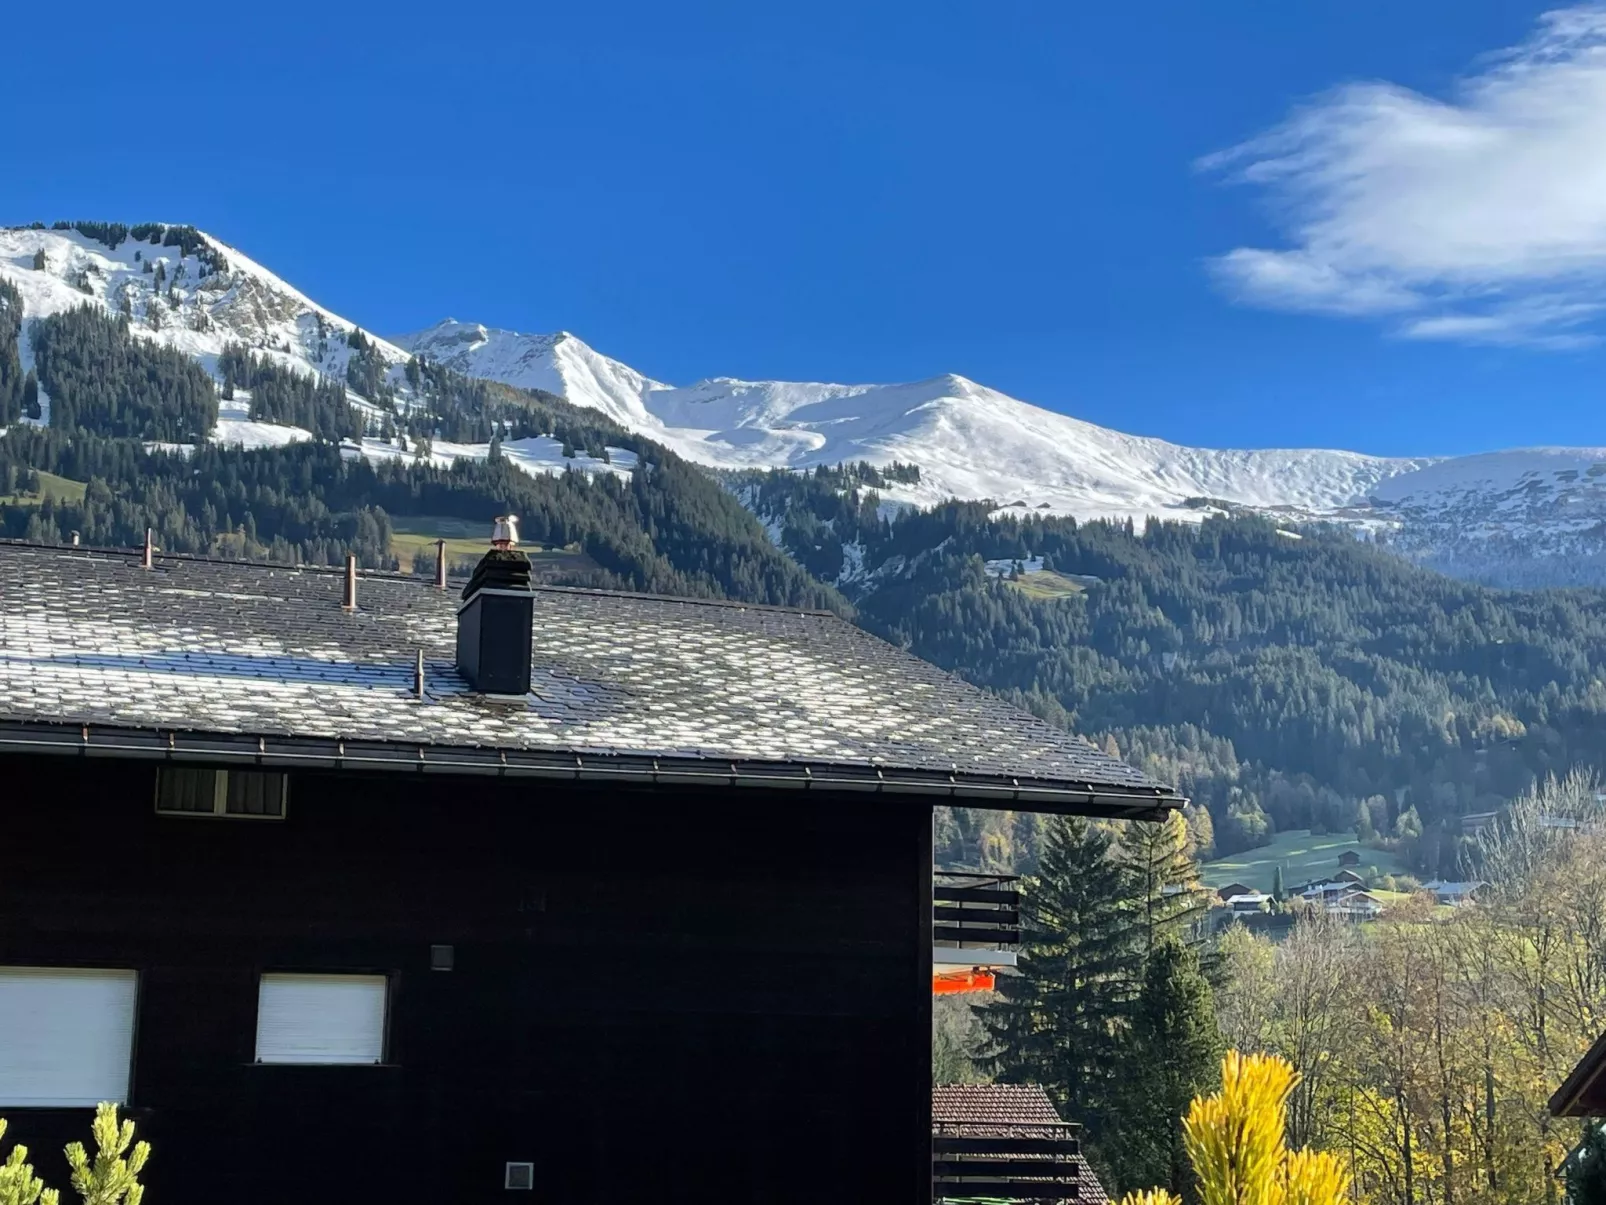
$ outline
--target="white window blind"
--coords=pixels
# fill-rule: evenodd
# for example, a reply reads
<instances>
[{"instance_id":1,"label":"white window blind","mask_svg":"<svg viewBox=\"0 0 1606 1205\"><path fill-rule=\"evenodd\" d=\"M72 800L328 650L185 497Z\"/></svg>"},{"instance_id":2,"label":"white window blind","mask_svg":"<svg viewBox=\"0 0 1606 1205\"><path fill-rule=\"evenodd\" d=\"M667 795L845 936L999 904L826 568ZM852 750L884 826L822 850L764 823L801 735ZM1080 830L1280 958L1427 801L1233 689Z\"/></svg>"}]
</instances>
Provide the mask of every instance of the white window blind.
<instances>
[{"instance_id":1,"label":"white window blind","mask_svg":"<svg viewBox=\"0 0 1606 1205\"><path fill-rule=\"evenodd\" d=\"M133 971L0 967L0 1107L89 1107L104 1101L125 1103L128 1095L138 978Z\"/></svg>"},{"instance_id":2,"label":"white window blind","mask_svg":"<svg viewBox=\"0 0 1606 1205\"><path fill-rule=\"evenodd\" d=\"M373 1064L383 1061L388 980L384 976L327 974L264 974L260 980L256 1048L257 1062L288 1064Z\"/></svg>"}]
</instances>

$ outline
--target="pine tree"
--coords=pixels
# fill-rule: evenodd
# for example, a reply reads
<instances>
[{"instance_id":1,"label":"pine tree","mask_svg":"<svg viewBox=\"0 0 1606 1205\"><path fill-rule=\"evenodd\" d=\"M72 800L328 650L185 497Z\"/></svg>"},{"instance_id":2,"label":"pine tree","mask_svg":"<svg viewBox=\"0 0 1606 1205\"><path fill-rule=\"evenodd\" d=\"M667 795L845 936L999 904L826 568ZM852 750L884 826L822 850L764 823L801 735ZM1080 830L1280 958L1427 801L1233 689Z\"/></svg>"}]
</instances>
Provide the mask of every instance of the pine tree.
<instances>
[{"instance_id":1,"label":"pine tree","mask_svg":"<svg viewBox=\"0 0 1606 1205\"><path fill-rule=\"evenodd\" d=\"M8 1158L0 1167L0 1205L59 1205L59 1193L55 1189L46 1188L43 1182L33 1174L33 1167L28 1161L28 1148L19 1144L14 1146ZM4 1135L7 1125L6 1119L0 1119L0 1136Z\"/></svg>"},{"instance_id":2,"label":"pine tree","mask_svg":"<svg viewBox=\"0 0 1606 1205\"><path fill-rule=\"evenodd\" d=\"M144 1189L137 1179L150 1156L149 1142L133 1143L135 1128L133 1120L124 1119L119 1126L116 1105L102 1102L98 1107L91 1129L98 1150L91 1160L81 1143L73 1142L66 1147L66 1156L72 1170L71 1181L85 1205L140 1205Z\"/></svg>"},{"instance_id":3,"label":"pine tree","mask_svg":"<svg viewBox=\"0 0 1606 1205\"><path fill-rule=\"evenodd\" d=\"M1158 1184L1195 1201L1196 1193L1182 1138L1181 1120L1192 1098L1217 1086L1222 1046L1210 985L1202 973L1196 953L1169 935L1154 951L1135 1005L1120 1060L1123 1071L1107 1154L1123 1187Z\"/></svg>"},{"instance_id":4,"label":"pine tree","mask_svg":"<svg viewBox=\"0 0 1606 1205\"><path fill-rule=\"evenodd\" d=\"M1350 1174L1335 1154L1304 1148L1290 1153L1285 1142L1287 1100L1300 1078L1291 1065L1279 1056L1228 1051L1221 1066L1222 1089L1212 1096L1194 1098L1183 1124L1185 1146L1197 1180L1201 1205L1342 1205L1350 1189Z\"/></svg>"},{"instance_id":5,"label":"pine tree","mask_svg":"<svg viewBox=\"0 0 1606 1205\"><path fill-rule=\"evenodd\" d=\"M1285 897L1286 893L1282 866L1279 862L1274 868L1272 891L1273 898L1280 903Z\"/></svg>"},{"instance_id":6,"label":"pine tree","mask_svg":"<svg viewBox=\"0 0 1606 1205\"><path fill-rule=\"evenodd\" d=\"M1119 1021L1131 1003L1140 951L1136 946L1131 905L1125 899L1126 875L1112 853L1110 832L1082 818L1056 817L1047 822L1039 875L1027 881L1024 897L1025 921L1017 975L999 979L999 999L981 1013L989 1044L982 1059L992 1073L1005 1081L1043 1083L1069 1118L1094 1125L1107 1114L1116 1077Z\"/></svg>"},{"instance_id":7,"label":"pine tree","mask_svg":"<svg viewBox=\"0 0 1606 1205\"><path fill-rule=\"evenodd\" d=\"M32 261L32 266L34 270L41 271L47 270L48 262L46 255L42 248L36 251Z\"/></svg>"},{"instance_id":8,"label":"pine tree","mask_svg":"<svg viewBox=\"0 0 1606 1205\"><path fill-rule=\"evenodd\" d=\"M1202 939L1203 920L1208 909L1208 896L1199 884L1199 866L1190 853L1186 822L1180 812L1171 812L1163 822L1129 822L1122 833L1118 856L1127 881L1127 895L1136 902L1139 946L1146 960L1166 936L1175 936L1190 942Z\"/></svg>"},{"instance_id":9,"label":"pine tree","mask_svg":"<svg viewBox=\"0 0 1606 1205\"><path fill-rule=\"evenodd\" d=\"M1566 1166L1567 1201L1572 1205L1606 1205L1606 1132L1598 1122L1590 1121L1583 1141L1578 1150L1570 1157Z\"/></svg>"}]
</instances>

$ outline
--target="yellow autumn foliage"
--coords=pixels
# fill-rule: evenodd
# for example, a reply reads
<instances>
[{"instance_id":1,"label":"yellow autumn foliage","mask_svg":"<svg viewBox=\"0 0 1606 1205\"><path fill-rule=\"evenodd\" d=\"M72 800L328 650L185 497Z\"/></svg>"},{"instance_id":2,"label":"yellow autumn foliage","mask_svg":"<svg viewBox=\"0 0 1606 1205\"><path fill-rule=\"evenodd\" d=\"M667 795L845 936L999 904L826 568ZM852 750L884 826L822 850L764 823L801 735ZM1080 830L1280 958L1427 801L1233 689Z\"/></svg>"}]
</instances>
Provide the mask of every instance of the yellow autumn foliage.
<instances>
[{"instance_id":1,"label":"yellow autumn foliage","mask_svg":"<svg viewBox=\"0 0 1606 1205\"><path fill-rule=\"evenodd\" d=\"M1183 1123L1184 1145L1198 1181L1201 1205L1341 1205L1350 1185L1348 1170L1332 1154L1305 1149L1290 1153L1285 1142L1286 1105L1300 1078L1290 1063L1278 1056L1265 1054L1244 1055L1234 1049L1223 1059L1221 1091L1194 1099ZM1149 1194L1130 1194L1121 1205L1169 1205L1171 1194L1158 1190Z\"/></svg>"},{"instance_id":2,"label":"yellow autumn foliage","mask_svg":"<svg viewBox=\"0 0 1606 1205\"><path fill-rule=\"evenodd\" d=\"M1142 1191L1131 1191L1121 1198L1119 1205L1182 1205L1181 1198L1165 1189L1157 1189Z\"/></svg>"}]
</instances>

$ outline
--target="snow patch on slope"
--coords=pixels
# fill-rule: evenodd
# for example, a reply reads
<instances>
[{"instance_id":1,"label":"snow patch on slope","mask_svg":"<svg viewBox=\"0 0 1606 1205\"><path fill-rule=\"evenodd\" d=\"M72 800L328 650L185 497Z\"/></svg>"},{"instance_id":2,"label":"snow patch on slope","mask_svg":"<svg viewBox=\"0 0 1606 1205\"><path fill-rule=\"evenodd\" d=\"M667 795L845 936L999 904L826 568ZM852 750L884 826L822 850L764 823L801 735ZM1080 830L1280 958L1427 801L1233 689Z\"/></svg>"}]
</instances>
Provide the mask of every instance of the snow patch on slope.
<instances>
[{"instance_id":1,"label":"snow patch on slope","mask_svg":"<svg viewBox=\"0 0 1606 1205\"><path fill-rule=\"evenodd\" d=\"M1157 439L1126 435L1034 406L953 374L895 386L712 379L681 388L663 384L597 352L571 334L527 335L449 321L394 342L468 374L544 389L591 408L699 463L718 468L801 468L861 460L883 465L898 460L919 464L922 482L883 491L892 502L926 506L950 497L1022 501L1028 508L1089 518L1202 517L1211 499L1253 508L1323 513L1361 501L1383 480L1432 463L1431 458L1397 459L1326 450L1225 451L1190 448Z\"/></svg>"},{"instance_id":2,"label":"snow patch on slope","mask_svg":"<svg viewBox=\"0 0 1606 1205\"><path fill-rule=\"evenodd\" d=\"M114 250L76 231L0 229L0 277L19 288L26 322L90 305L110 314L126 313L133 333L193 357L215 374L217 358L228 343L241 343L265 357L302 372L344 379L352 353L346 337L358 327L319 305L239 251L207 235L200 236L227 266L215 272L194 255L184 256L180 249L127 239ZM378 354L391 368L392 383L406 391L401 370L409 353L369 334ZM24 342L24 369L32 366L32 353ZM162 267L163 283L156 285L156 265ZM45 266L33 267L42 253Z\"/></svg>"}]
</instances>

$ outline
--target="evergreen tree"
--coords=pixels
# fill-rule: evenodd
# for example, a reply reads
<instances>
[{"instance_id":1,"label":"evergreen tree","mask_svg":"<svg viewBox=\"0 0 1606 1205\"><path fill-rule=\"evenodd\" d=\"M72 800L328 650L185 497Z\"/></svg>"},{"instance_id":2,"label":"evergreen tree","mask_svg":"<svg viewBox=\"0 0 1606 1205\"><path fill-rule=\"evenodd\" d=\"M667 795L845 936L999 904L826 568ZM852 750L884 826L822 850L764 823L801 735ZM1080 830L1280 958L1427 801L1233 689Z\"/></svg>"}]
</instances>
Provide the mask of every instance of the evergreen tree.
<instances>
[{"instance_id":1,"label":"evergreen tree","mask_svg":"<svg viewBox=\"0 0 1606 1205\"><path fill-rule=\"evenodd\" d=\"M1068 1118L1096 1126L1108 1115L1118 1067L1119 1024L1132 1000L1139 957L1131 908L1125 897L1126 875L1113 854L1109 830L1081 818L1056 816L1047 822L1039 874L1025 883L1022 943L1016 975L999 979L999 999L980 1013L989 1045L982 1058L990 1072L1004 1081L1042 1083Z\"/></svg>"},{"instance_id":2,"label":"evergreen tree","mask_svg":"<svg viewBox=\"0 0 1606 1205\"><path fill-rule=\"evenodd\" d=\"M37 271L45 271L48 265L48 261L43 248L37 250L33 258L32 263L33 269Z\"/></svg>"},{"instance_id":3,"label":"evergreen tree","mask_svg":"<svg viewBox=\"0 0 1606 1205\"><path fill-rule=\"evenodd\" d=\"M22 328L23 308L20 291L8 282L0 280L0 429L14 422L24 411L26 386L20 359L20 337Z\"/></svg>"},{"instance_id":4,"label":"evergreen tree","mask_svg":"<svg viewBox=\"0 0 1606 1205\"><path fill-rule=\"evenodd\" d=\"M1587 1127L1583 1142L1566 1164L1567 1205L1606 1205L1606 1132L1598 1121L1592 1120L1586 1123Z\"/></svg>"},{"instance_id":5,"label":"evergreen tree","mask_svg":"<svg viewBox=\"0 0 1606 1205\"><path fill-rule=\"evenodd\" d=\"M1274 868L1272 891L1273 898L1280 903L1286 896L1282 864L1278 863Z\"/></svg>"},{"instance_id":6,"label":"evergreen tree","mask_svg":"<svg viewBox=\"0 0 1606 1205\"><path fill-rule=\"evenodd\" d=\"M1198 865L1190 853L1186 823L1180 811L1170 813L1163 822L1129 822L1122 833L1118 854L1127 882L1126 894L1135 904L1134 922L1143 959L1149 958L1165 938L1174 936L1189 942L1203 939L1203 922L1209 907L1208 893L1200 886Z\"/></svg>"},{"instance_id":7,"label":"evergreen tree","mask_svg":"<svg viewBox=\"0 0 1606 1205\"><path fill-rule=\"evenodd\" d=\"M1211 989L1194 951L1168 935L1152 953L1120 1055L1122 1071L1113 1124L1097 1136L1099 1148L1113 1166L1124 1190L1158 1184L1195 1201L1197 1195L1183 1142L1182 1119L1194 1097L1217 1087L1222 1046Z\"/></svg>"}]
</instances>

